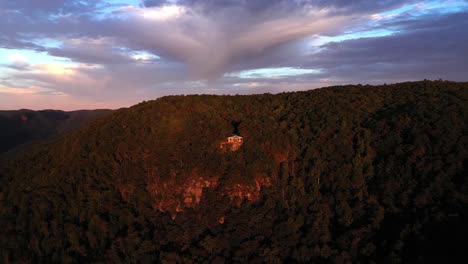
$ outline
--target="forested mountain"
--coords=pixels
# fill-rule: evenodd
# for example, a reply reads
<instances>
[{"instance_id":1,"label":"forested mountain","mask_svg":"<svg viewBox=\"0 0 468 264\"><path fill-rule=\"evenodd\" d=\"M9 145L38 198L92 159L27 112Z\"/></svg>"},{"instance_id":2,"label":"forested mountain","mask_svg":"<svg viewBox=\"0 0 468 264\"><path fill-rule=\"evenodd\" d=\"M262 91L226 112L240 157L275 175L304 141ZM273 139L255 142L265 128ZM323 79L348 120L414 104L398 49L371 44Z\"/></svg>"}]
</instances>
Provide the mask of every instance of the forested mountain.
<instances>
[{"instance_id":1,"label":"forested mountain","mask_svg":"<svg viewBox=\"0 0 468 264\"><path fill-rule=\"evenodd\" d=\"M301 92L244 96L217 96L201 95L165 97L120 110L66 136L44 145L33 147L15 158L3 159L0 164L0 254L3 263L36 263L45 262L78 263L104 262L113 263L265 263L409 263L452 263L466 257L468 238L467 118L468 112L468 83L422 81L380 86L340 86ZM235 151L219 147L234 131L244 139L242 145Z\"/></svg>"},{"instance_id":2,"label":"forested mountain","mask_svg":"<svg viewBox=\"0 0 468 264\"><path fill-rule=\"evenodd\" d=\"M23 109L15 111L0 111L0 154L4 152L15 148L20 145L50 138L64 132L70 131L83 126L93 120L111 113L111 110L96 110L86 111L88 110L66 112L62 111L52 110L33 111L31 110Z\"/></svg>"}]
</instances>

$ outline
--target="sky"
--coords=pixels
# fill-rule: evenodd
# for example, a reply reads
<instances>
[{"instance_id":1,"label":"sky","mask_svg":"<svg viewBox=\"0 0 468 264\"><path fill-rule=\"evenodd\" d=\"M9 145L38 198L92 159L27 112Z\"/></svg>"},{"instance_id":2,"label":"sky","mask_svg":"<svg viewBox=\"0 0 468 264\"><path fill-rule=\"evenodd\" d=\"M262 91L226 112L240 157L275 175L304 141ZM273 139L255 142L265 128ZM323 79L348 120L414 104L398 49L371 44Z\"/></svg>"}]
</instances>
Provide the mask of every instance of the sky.
<instances>
[{"instance_id":1,"label":"sky","mask_svg":"<svg viewBox=\"0 0 468 264\"><path fill-rule=\"evenodd\" d=\"M167 95L192 94L249 94L307 90L321 87L346 84L379 84L428 79L468 81L468 0L381 0L168 0L0 0L0 109L58 109L67 110L128 107L139 102Z\"/></svg>"}]
</instances>

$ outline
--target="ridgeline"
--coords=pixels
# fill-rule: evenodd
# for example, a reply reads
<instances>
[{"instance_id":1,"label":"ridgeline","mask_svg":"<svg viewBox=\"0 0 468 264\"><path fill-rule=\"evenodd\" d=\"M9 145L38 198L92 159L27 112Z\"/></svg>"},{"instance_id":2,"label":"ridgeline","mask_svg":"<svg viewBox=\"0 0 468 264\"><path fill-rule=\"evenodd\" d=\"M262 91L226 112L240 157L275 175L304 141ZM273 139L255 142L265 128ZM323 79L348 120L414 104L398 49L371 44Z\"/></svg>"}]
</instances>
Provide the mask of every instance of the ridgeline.
<instances>
[{"instance_id":1,"label":"ridgeline","mask_svg":"<svg viewBox=\"0 0 468 264\"><path fill-rule=\"evenodd\" d=\"M422 81L380 86L340 86L300 92L243 96L221 96L201 95L165 97L116 111L49 143L30 147L14 157L0 160L0 256L3 263L32 262L88 263L93 262L126 263L193 263L212 262L293 263L450 262L465 256L468 243L468 208L467 147L468 83ZM219 146L234 133L241 135L244 143L235 151L223 151Z\"/></svg>"}]
</instances>

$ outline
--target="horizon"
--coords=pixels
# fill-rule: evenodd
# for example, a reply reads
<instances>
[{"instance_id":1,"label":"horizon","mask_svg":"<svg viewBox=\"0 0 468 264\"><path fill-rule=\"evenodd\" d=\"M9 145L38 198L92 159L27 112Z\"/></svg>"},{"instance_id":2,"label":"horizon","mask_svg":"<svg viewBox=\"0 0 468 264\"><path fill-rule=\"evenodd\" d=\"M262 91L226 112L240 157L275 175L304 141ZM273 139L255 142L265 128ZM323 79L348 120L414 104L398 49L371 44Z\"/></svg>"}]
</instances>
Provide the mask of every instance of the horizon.
<instances>
[{"instance_id":1,"label":"horizon","mask_svg":"<svg viewBox=\"0 0 468 264\"><path fill-rule=\"evenodd\" d=\"M162 98L166 97L177 96L217 96L221 97L228 96L243 96L267 94L275 95L279 94L284 93L305 92L320 89L324 89L337 87L352 86L367 86L374 87L390 85L396 85L405 83L426 82L424 81L432 82L436 82L440 81L443 82L462 83L466 82L459 82L448 80L431 80L423 79L425 80L408 81L395 83L373 84L346 84L330 86L320 87L315 88L306 90L290 91L283 91L275 93L268 92L262 93L240 94L211 94L207 93L195 94L182 94L166 95L155 98L140 101L128 106L124 106L116 108L103 108L73 109L69 110L50 108L46 108L32 109L28 108L12 109L0 109L0 111L60 111L67 112L90 111L94 111L105 110L116 111L122 109L127 109L137 105L141 103L155 101Z\"/></svg>"},{"instance_id":2,"label":"horizon","mask_svg":"<svg viewBox=\"0 0 468 264\"><path fill-rule=\"evenodd\" d=\"M171 95L209 94L218 95L277 93L309 90L332 86L364 83L372 85L424 80L467 81L468 34L464 33L468 24L468 0L432 0L426 1L404 0L385 2L353 1L283 0L263 1L159 0L128 0L70 1L62 0L30 2L26 0L0 2L0 110L59 110L68 111L127 108L138 103Z\"/></svg>"}]
</instances>

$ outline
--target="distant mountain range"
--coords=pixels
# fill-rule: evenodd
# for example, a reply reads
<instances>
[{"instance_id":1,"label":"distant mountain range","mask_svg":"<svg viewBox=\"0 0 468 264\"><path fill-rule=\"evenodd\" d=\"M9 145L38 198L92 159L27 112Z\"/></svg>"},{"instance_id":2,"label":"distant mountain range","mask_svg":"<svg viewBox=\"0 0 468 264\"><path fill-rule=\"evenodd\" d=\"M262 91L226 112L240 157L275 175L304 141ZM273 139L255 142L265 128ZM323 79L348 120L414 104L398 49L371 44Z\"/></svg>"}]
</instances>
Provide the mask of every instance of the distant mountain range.
<instances>
[{"instance_id":1,"label":"distant mountain range","mask_svg":"<svg viewBox=\"0 0 468 264\"><path fill-rule=\"evenodd\" d=\"M32 110L23 109L15 111L0 111L0 153L13 149L20 145L52 138L63 133L71 131L83 126L93 120L97 118L105 116L111 113L111 110L87 110L66 112L55 110L32 111Z\"/></svg>"},{"instance_id":2,"label":"distant mountain range","mask_svg":"<svg viewBox=\"0 0 468 264\"><path fill-rule=\"evenodd\" d=\"M378 86L356 85L332 87L302 92L240 96L215 96L209 95L169 96L112 112L106 111L69 113L54 111L33 112L29 111L2 112L2 151L29 140L45 138L72 130L44 143L30 145L0 159L0 259L4 263L364 263L458 263L466 258L468 239L468 125L468 83L422 81Z\"/></svg>"}]
</instances>

